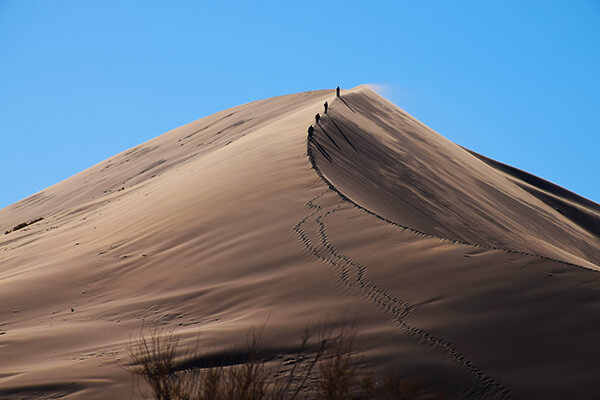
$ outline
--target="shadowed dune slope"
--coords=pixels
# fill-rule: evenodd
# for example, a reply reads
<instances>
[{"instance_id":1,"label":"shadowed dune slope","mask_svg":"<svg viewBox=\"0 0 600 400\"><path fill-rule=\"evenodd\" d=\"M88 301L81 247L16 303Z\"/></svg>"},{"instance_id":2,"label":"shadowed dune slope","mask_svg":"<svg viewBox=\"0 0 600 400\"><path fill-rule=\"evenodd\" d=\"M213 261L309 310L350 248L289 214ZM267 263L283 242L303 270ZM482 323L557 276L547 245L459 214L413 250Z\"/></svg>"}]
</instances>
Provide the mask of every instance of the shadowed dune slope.
<instances>
[{"instance_id":1,"label":"shadowed dune slope","mask_svg":"<svg viewBox=\"0 0 600 400\"><path fill-rule=\"evenodd\" d=\"M329 157L319 151L315 152L319 168L332 185L355 203L385 219L437 237L486 246L536 254L594 268L600 268L600 205L532 175L471 152L445 139L366 87L363 87L334 102L328 115L320 121L316 138Z\"/></svg>"},{"instance_id":2,"label":"shadowed dune slope","mask_svg":"<svg viewBox=\"0 0 600 400\"><path fill-rule=\"evenodd\" d=\"M0 211L0 399L139 399L127 371L129 339L138 335L142 326L175 331L185 345L200 338L206 349L192 364L206 366L244 342L249 328L265 325L267 352L277 360L289 358L306 326L345 315L356 323L356 342L366 367L419 378L436 391L447 391L449 399L600 398L597 369L600 328L598 205L537 178L471 153L447 141L365 87L357 87L336 98L333 90L293 94L246 104L195 121L117 155ZM326 100L332 106L309 140L306 131ZM44 218L7 234L3 231Z\"/></svg>"}]
</instances>

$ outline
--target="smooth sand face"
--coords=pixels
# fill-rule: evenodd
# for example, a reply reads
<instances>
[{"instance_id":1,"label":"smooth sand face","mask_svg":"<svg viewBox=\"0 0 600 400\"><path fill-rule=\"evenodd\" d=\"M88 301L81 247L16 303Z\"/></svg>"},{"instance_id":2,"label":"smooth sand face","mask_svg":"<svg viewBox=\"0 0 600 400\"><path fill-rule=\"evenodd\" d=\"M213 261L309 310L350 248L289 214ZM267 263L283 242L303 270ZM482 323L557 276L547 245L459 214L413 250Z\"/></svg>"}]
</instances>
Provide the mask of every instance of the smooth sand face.
<instances>
[{"instance_id":1,"label":"smooth sand face","mask_svg":"<svg viewBox=\"0 0 600 400\"><path fill-rule=\"evenodd\" d=\"M198 120L118 155L14 205L0 211L1 232L42 216L44 220L0 238L0 397L130 398L131 380L125 369L129 339L139 334L142 324L176 330L186 340L194 340L198 333L213 353L243 342L248 328L267 323L266 332L274 351L283 352L297 342L305 327L345 314L356 320L360 346L368 364L420 377L432 385L446 388L451 397L598 397L595 367L600 329L599 286L600 243L594 231L599 213L597 205L551 186L540 184L450 143L363 86L335 98L334 90L303 93L250 103ZM307 149L307 128L326 99L331 106ZM521 253L532 253L564 262Z\"/></svg>"}]
</instances>

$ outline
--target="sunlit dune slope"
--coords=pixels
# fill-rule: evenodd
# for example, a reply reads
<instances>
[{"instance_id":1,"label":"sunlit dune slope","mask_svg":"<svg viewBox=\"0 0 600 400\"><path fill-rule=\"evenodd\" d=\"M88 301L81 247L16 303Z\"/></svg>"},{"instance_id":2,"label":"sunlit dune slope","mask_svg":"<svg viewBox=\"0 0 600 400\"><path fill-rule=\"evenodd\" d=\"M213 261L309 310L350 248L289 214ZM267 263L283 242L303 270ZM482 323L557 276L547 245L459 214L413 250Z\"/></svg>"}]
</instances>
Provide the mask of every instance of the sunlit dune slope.
<instances>
[{"instance_id":1,"label":"sunlit dune slope","mask_svg":"<svg viewBox=\"0 0 600 400\"><path fill-rule=\"evenodd\" d=\"M292 96L282 96L254 102L216 113L168 132L140 145L116 155L32 196L0 210L0 229L4 231L19 223L41 216L46 216L82 205L92 201L106 198L110 199L112 194L134 186L147 183L165 172L222 149L253 131L266 127L270 122L278 120L326 96L322 91L304 93ZM262 151L259 149L248 149L247 151Z\"/></svg>"},{"instance_id":2,"label":"sunlit dune slope","mask_svg":"<svg viewBox=\"0 0 600 400\"><path fill-rule=\"evenodd\" d=\"M531 175L470 152L444 139L362 85L336 98L333 90L301 93L248 103L195 121L113 157L0 211L0 398L137 399L127 369L129 341L144 327L174 330L184 343L194 343L199 335L206 351L193 361L203 366L203 357L230 354L232 347L244 342L248 328L265 325L266 345L274 360L292 355L305 328L344 315L355 323L359 351L367 367L419 378L435 391L446 391L449 399L482 398L599 398L596 369L600 328L598 205ZM313 118L327 100L331 108L317 125ZM15 226L44 218L7 234ZM306 131L311 124L316 129L309 139Z\"/></svg>"}]
</instances>

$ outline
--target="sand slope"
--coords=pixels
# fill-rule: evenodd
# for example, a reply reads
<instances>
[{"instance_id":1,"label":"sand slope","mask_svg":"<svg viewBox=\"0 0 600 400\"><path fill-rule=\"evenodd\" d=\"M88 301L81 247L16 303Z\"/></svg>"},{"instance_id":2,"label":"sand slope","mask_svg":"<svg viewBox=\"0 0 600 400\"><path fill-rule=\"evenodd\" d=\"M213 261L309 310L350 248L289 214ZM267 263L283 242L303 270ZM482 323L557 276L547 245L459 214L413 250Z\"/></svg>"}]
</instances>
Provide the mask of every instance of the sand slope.
<instances>
[{"instance_id":1,"label":"sand slope","mask_svg":"<svg viewBox=\"0 0 600 400\"><path fill-rule=\"evenodd\" d=\"M391 221L437 236L465 242L538 254L596 268L600 267L600 253L598 243L600 232L600 206L539 178L468 151L447 140L369 90L360 90L344 96L344 102L337 103L329 117L322 120L319 131L323 133L321 144L334 160L330 162L317 151L317 162L325 176L338 190L363 207Z\"/></svg>"},{"instance_id":2,"label":"sand slope","mask_svg":"<svg viewBox=\"0 0 600 400\"><path fill-rule=\"evenodd\" d=\"M447 388L450 398L595 398L600 395L595 368L600 322L598 205L555 186L463 149L439 136L367 88L358 87L335 100L333 91L309 92L263 100L230 109L183 126L103 162L37 194L0 211L0 230L41 217L39 222L0 238L0 398L46 398L51 396L77 399L136 398L125 365L129 338L138 334L141 324L171 328L191 341L201 329L203 340L217 353L243 340L247 328L265 323L273 351L284 355L308 324L346 313L356 319L362 353L371 365L421 377L434 387ZM306 130L326 99L332 105L308 145Z\"/></svg>"}]
</instances>

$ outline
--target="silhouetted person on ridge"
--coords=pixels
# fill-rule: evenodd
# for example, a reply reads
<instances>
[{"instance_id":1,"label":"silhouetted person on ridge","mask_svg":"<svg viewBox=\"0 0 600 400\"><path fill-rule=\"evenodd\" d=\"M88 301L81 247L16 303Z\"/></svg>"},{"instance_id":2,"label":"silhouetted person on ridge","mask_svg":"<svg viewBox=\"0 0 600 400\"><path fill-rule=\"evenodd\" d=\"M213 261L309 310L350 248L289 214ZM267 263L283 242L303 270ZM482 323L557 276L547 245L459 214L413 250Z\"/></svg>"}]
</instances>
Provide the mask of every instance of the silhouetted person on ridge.
<instances>
[{"instance_id":1,"label":"silhouetted person on ridge","mask_svg":"<svg viewBox=\"0 0 600 400\"><path fill-rule=\"evenodd\" d=\"M318 112L315 116L315 121L318 125L320 118L320 116Z\"/></svg>"},{"instance_id":2,"label":"silhouetted person on ridge","mask_svg":"<svg viewBox=\"0 0 600 400\"><path fill-rule=\"evenodd\" d=\"M328 107L328 103L327 100L324 104L324 114L327 114Z\"/></svg>"},{"instance_id":3,"label":"silhouetted person on ridge","mask_svg":"<svg viewBox=\"0 0 600 400\"><path fill-rule=\"evenodd\" d=\"M340 88L341 87L337 86L336 91L336 97L340 97Z\"/></svg>"},{"instance_id":4,"label":"silhouetted person on ridge","mask_svg":"<svg viewBox=\"0 0 600 400\"><path fill-rule=\"evenodd\" d=\"M314 129L312 125L310 125L308 129L308 135L309 139L311 138L314 132Z\"/></svg>"}]
</instances>

